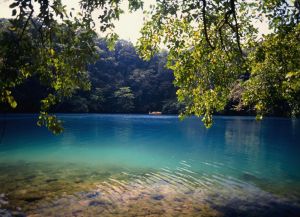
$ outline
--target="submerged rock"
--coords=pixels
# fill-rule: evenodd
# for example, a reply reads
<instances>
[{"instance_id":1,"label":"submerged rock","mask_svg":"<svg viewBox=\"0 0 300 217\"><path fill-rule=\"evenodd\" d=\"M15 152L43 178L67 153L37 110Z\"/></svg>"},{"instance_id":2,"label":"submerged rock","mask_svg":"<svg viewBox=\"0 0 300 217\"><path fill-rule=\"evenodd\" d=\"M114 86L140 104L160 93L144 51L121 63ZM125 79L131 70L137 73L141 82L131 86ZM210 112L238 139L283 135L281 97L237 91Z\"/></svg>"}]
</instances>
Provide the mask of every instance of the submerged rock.
<instances>
[{"instance_id":1,"label":"submerged rock","mask_svg":"<svg viewBox=\"0 0 300 217\"><path fill-rule=\"evenodd\" d=\"M74 182L75 183L77 184L82 183L85 181L81 179L75 179Z\"/></svg>"},{"instance_id":2,"label":"submerged rock","mask_svg":"<svg viewBox=\"0 0 300 217\"><path fill-rule=\"evenodd\" d=\"M87 198L92 199L97 197L100 196L100 192L92 192L94 193L90 193L86 195Z\"/></svg>"},{"instance_id":3,"label":"submerged rock","mask_svg":"<svg viewBox=\"0 0 300 217\"><path fill-rule=\"evenodd\" d=\"M104 201L90 201L89 204L89 206L105 206L110 204Z\"/></svg>"},{"instance_id":4,"label":"submerged rock","mask_svg":"<svg viewBox=\"0 0 300 217\"><path fill-rule=\"evenodd\" d=\"M46 179L45 182L48 183L58 181L58 179L54 178L50 179Z\"/></svg>"},{"instance_id":5,"label":"submerged rock","mask_svg":"<svg viewBox=\"0 0 300 217\"><path fill-rule=\"evenodd\" d=\"M13 217L11 213L7 210L3 209L0 209L0 216L3 217Z\"/></svg>"},{"instance_id":6,"label":"submerged rock","mask_svg":"<svg viewBox=\"0 0 300 217\"><path fill-rule=\"evenodd\" d=\"M19 211L12 211L5 209L0 209L0 216L3 217L25 217L27 216L23 213Z\"/></svg>"},{"instance_id":7,"label":"submerged rock","mask_svg":"<svg viewBox=\"0 0 300 217\"><path fill-rule=\"evenodd\" d=\"M38 195L32 194L34 195L27 194L29 195L22 195L19 197L17 197L17 199L25 201L31 203L31 202L35 202L43 199L44 197L42 195Z\"/></svg>"},{"instance_id":8,"label":"submerged rock","mask_svg":"<svg viewBox=\"0 0 300 217\"><path fill-rule=\"evenodd\" d=\"M164 196L162 195L153 195L151 198L154 200L160 200L164 199Z\"/></svg>"},{"instance_id":9,"label":"submerged rock","mask_svg":"<svg viewBox=\"0 0 300 217\"><path fill-rule=\"evenodd\" d=\"M185 200L182 198L175 197L173 200L176 202L183 202Z\"/></svg>"},{"instance_id":10,"label":"submerged rock","mask_svg":"<svg viewBox=\"0 0 300 217\"><path fill-rule=\"evenodd\" d=\"M0 195L0 208L3 204L4 205L8 204L8 202L5 198L5 194L3 193L1 194Z\"/></svg>"},{"instance_id":11,"label":"submerged rock","mask_svg":"<svg viewBox=\"0 0 300 217\"><path fill-rule=\"evenodd\" d=\"M244 173L241 175L241 179L246 181L255 182L259 182L263 181L263 179L256 176L252 174L248 173Z\"/></svg>"},{"instance_id":12,"label":"submerged rock","mask_svg":"<svg viewBox=\"0 0 300 217\"><path fill-rule=\"evenodd\" d=\"M25 217L27 216L23 213L18 211L12 211L11 213L13 217Z\"/></svg>"},{"instance_id":13,"label":"submerged rock","mask_svg":"<svg viewBox=\"0 0 300 217\"><path fill-rule=\"evenodd\" d=\"M29 181L37 177L36 175L28 175L30 176L26 176L25 179L25 180L29 180Z\"/></svg>"}]
</instances>

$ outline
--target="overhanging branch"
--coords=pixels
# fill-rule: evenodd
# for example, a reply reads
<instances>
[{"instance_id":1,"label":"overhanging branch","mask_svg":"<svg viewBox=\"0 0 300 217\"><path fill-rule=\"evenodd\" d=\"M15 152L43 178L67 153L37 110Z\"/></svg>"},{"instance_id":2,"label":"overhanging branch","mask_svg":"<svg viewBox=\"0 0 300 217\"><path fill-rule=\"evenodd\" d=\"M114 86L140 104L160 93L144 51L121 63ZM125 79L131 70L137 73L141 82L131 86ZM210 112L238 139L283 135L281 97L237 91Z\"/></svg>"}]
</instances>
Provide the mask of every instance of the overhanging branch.
<instances>
[{"instance_id":1,"label":"overhanging branch","mask_svg":"<svg viewBox=\"0 0 300 217\"><path fill-rule=\"evenodd\" d=\"M233 16L235 24L234 28L232 29L235 31L237 44L239 51L243 57L243 53L241 48L240 39L239 30L237 18L236 14L235 1L236 0L230 0L230 3Z\"/></svg>"},{"instance_id":2,"label":"overhanging branch","mask_svg":"<svg viewBox=\"0 0 300 217\"><path fill-rule=\"evenodd\" d=\"M207 42L210 47L210 48L214 50L215 48L210 41L208 34L207 27L206 11L206 7L207 5L206 0L202 0L203 5L202 10L203 25L204 27L204 34Z\"/></svg>"},{"instance_id":3,"label":"overhanging branch","mask_svg":"<svg viewBox=\"0 0 300 217\"><path fill-rule=\"evenodd\" d=\"M19 40L20 42L22 40L23 36L27 26L28 26L28 23L32 16L34 11L34 9L32 8L30 13L26 21L21 33Z\"/></svg>"}]
</instances>

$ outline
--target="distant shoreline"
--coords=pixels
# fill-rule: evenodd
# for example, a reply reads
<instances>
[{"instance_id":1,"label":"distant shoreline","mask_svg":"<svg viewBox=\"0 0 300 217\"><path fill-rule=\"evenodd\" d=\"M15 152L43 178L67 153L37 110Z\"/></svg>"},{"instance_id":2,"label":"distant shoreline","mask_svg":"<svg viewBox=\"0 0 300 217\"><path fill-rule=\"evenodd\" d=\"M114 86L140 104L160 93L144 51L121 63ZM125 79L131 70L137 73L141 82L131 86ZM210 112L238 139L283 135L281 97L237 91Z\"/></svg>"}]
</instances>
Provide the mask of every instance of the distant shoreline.
<instances>
[{"instance_id":1,"label":"distant shoreline","mask_svg":"<svg viewBox=\"0 0 300 217\"><path fill-rule=\"evenodd\" d=\"M170 116L178 117L179 114L166 114L162 113L161 115L150 115L147 113L91 113L93 112L88 113L60 112L58 113L51 113L59 116L67 116L86 115L93 115L98 116L96 115L102 116L100 115L107 116L148 116L153 118L157 117L157 118L161 117ZM231 114L214 114L213 116L214 118L223 117L229 117L227 118L234 117L242 117L246 118L255 119L255 115L251 115ZM21 115L28 116L26 115L34 116L38 116L39 113L15 113L7 112L9 113L0 112L0 117L11 116L15 116L13 115L19 116L23 116ZM296 120L300 119L299 117L295 118L288 117L282 116L272 116L268 115L270 116L266 116L262 119L270 119L268 118L277 119ZM197 118L201 119L201 117L197 117L193 115L186 118Z\"/></svg>"}]
</instances>

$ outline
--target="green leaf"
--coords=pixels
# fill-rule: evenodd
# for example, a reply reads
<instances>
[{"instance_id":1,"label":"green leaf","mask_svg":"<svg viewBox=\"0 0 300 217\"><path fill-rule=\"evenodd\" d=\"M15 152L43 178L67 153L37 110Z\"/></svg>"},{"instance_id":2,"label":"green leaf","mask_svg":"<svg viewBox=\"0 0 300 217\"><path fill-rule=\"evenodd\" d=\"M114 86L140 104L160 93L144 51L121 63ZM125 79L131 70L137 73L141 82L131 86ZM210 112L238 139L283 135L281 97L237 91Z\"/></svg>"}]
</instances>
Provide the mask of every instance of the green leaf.
<instances>
[{"instance_id":1,"label":"green leaf","mask_svg":"<svg viewBox=\"0 0 300 217\"><path fill-rule=\"evenodd\" d=\"M9 104L12 108L16 108L17 107L17 103L14 98L14 97L10 95L6 97L8 98L7 99Z\"/></svg>"},{"instance_id":2,"label":"green leaf","mask_svg":"<svg viewBox=\"0 0 300 217\"><path fill-rule=\"evenodd\" d=\"M9 5L10 8L14 8L18 6L19 4L19 2L15 2Z\"/></svg>"},{"instance_id":3,"label":"green leaf","mask_svg":"<svg viewBox=\"0 0 300 217\"><path fill-rule=\"evenodd\" d=\"M17 12L16 8L15 10L14 8L12 11L12 16L15 16Z\"/></svg>"}]
</instances>

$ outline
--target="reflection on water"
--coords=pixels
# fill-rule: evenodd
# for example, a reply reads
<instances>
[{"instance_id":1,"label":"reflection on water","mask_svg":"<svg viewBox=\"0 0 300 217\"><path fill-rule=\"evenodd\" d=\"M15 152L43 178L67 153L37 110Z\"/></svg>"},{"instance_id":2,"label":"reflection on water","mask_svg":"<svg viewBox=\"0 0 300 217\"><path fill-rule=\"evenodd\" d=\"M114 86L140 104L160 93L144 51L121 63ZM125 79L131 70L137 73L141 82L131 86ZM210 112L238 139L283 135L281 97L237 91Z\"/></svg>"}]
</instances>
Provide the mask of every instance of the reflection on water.
<instances>
[{"instance_id":1,"label":"reflection on water","mask_svg":"<svg viewBox=\"0 0 300 217\"><path fill-rule=\"evenodd\" d=\"M68 115L63 117L66 121L66 132L60 136L52 136L45 130L34 127L34 119L30 116L8 117L7 132L0 147L0 216L4 215L55 216L258 216L298 216L300 211L299 143L299 122L282 119L268 119L262 122L257 122L251 118L227 117L218 117L214 126L208 130L202 127L200 122L193 118L180 123L175 116L152 117L147 116L97 115Z\"/></svg>"},{"instance_id":2,"label":"reflection on water","mask_svg":"<svg viewBox=\"0 0 300 217\"><path fill-rule=\"evenodd\" d=\"M226 122L225 131L225 136L226 150L227 148L229 153L237 152L244 153L254 158L258 155L259 155L260 149L261 126L261 122L257 122L254 120L248 120L234 119Z\"/></svg>"}]
</instances>

